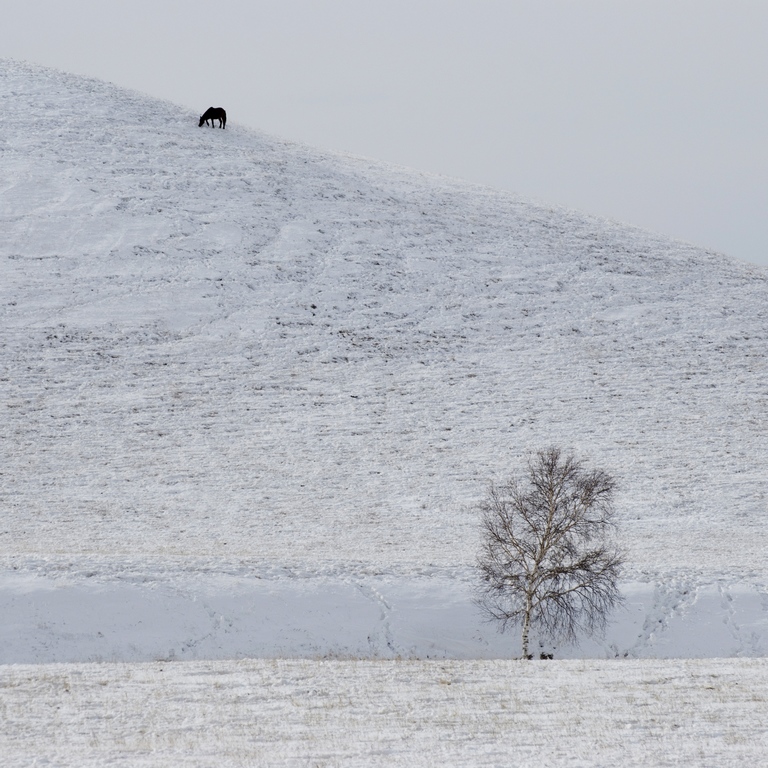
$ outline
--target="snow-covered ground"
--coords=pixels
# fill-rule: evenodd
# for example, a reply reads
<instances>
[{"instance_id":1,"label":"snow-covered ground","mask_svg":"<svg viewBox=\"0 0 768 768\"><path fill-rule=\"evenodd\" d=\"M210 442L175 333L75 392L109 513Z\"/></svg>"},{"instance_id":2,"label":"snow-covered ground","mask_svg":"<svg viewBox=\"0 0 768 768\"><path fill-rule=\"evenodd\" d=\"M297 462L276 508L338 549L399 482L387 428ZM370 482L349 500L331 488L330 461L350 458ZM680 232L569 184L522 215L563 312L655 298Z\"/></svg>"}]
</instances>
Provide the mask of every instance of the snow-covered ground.
<instances>
[{"instance_id":1,"label":"snow-covered ground","mask_svg":"<svg viewBox=\"0 0 768 768\"><path fill-rule=\"evenodd\" d=\"M544 766L702 766L724 768L764 765L768 749L768 666L761 660L709 660L661 661L447 662L262 660L134 665L95 664L0 667L0 707L3 714L0 743L4 767L51 766L82 768L109 766L217 767L266 766L408 766L515 766L537 768Z\"/></svg>"},{"instance_id":2,"label":"snow-covered ground","mask_svg":"<svg viewBox=\"0 0 768 768\"><path fill-rule=\"evenodd\" d=\"M457 181L289 143L240 127L232 114L226 130L197 128L197 114L105 84L6 60L0 64L0 90L8 107L0 117L0 383L3 409L0 472L0 662L311 656L499 657L515 653L515 641L482 624L470 601L478 519L472 508L489 483L518 468L528 451L559 443L619 477L620 532L628 548L627 604L604 640L556 651L561 656L765 656L768 600L765 458L768 454L768 271L632 228Z\"/></svg>"},{"instance_id":3,"label":"snow-covered ground","mask_svg":"<svg viewBox=\"0 0 768 768\"><path fill-rule=\"evenodd\" d=\"M51 570L40 563L29 563L0 580L0 663L233 659L252 657L502 659L521 655L517 634L502 635L481 620L473 601L474 570L433 569L410 575L359 568L323 572L254 569L216 570L190 562L183 568L150 571L145 561L139 567L114 563L108 579L105 564L92 564L87 570ZM625 605L617 611L604 637L583 640L578 647L544 644L541 649L562 658L688 658L768 655L768 628L765 587L756 582L700 579L659 584L642 581L624 581Z\"/></svg>"}]
</instances>

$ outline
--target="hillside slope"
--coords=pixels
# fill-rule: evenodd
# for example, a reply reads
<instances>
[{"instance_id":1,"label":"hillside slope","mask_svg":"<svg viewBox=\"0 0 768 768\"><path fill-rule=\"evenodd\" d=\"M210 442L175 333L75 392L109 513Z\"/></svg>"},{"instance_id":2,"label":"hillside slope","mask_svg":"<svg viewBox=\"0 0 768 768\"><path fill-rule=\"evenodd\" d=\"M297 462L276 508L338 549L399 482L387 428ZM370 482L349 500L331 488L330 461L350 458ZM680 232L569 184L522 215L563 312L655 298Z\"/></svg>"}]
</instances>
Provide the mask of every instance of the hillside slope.
<instances>
[{"instance_id":1,"label":"hillside slope","mask_svg":"<svg viewBox=\"0 0 768 768\"><path fill-rule=\"evenodd\" d=\"M663 584L673 577L694 582L748 581L763 601L768 541L765 528L768 383L768 273L718 254L574 212L532 204L513 195L353 157L322 152L243 129L232 114L226 130L198 129L196 114L107 84L8 61L0 62L0 88L12 106L1 115L0 354L3 417L0 556L7 567L43 573L101 574L171 568L267 573L287 567L303 574L363 571L404 575L457 572L468 580L478 539L473 506L489 480L504 478L530 450L561 443L618 476L620 521L629 552L628 577Z\"/></svg>"}]
</instances>

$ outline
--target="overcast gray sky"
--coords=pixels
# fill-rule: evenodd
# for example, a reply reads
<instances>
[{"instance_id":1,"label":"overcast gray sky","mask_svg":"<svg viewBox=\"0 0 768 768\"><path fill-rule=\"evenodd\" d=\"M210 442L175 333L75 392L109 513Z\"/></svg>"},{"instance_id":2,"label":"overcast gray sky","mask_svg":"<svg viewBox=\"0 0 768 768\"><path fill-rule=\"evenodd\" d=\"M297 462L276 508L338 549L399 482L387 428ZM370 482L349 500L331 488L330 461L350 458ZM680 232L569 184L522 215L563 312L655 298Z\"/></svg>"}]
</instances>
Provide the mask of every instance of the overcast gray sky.
<instances>
[{"instance_id":1,"label":"overcast gray sky","mask_svg":"<svg viewBox=\"0 0 768 768\"><path fill-rule=\"evenodd\" d=\"M345 0L15 0L1 0L0 56L22 59L104 79L195 108L224 105L230 120L288 138L463 178L618 219L729 253L743 260L768 264L768 0Z\"/></svg>"}]
</instances>

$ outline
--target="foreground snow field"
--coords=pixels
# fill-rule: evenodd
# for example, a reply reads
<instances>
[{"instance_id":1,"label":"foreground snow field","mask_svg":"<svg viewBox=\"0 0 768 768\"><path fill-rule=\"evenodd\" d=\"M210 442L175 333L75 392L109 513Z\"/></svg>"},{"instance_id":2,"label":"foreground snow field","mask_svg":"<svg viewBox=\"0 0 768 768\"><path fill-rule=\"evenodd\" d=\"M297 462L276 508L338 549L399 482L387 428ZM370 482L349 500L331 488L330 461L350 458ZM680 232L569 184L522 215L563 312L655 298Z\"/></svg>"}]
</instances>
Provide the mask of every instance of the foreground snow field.
<instances>
[{"instance_id":1,"label":"foreground snow field","mask_svg":"<svg viewBox=\"0 0 768 768\"><path fill-rule=\"evenodd\" d=\"M4 60L0 65L0 91L13 106L0 115L0 393L0 603L3 613L1 661L137 660L291 655L495 657L515 652L514 642L482 625L470 602L478 519L472 508L490 480L503 478L532 450L559 443L619 477L619 522L629 555L624 590L629 602L604 642L558 651L558 656L757 656L766 654L768 591L765 458L768 454L768 272L690 245L462 182L291 144L238 126L235 114L224 131L197 128L197 114L103 83Z\"/></svg>"},{"instance_id":2,"label":"foreground snow field","mask_svg":"<svg viewBox=\"0 0 768 768\"><path fill-rule=\"evenodd\" d=\"M571 662L379 662L258 660L135 665L53 665L0 667L1 753L7 768L35 765L172 767L247 766L567 766L708 766L720 768L764 765L768 749L768 665L762 660Z\"/></svg>"}]
</instances>

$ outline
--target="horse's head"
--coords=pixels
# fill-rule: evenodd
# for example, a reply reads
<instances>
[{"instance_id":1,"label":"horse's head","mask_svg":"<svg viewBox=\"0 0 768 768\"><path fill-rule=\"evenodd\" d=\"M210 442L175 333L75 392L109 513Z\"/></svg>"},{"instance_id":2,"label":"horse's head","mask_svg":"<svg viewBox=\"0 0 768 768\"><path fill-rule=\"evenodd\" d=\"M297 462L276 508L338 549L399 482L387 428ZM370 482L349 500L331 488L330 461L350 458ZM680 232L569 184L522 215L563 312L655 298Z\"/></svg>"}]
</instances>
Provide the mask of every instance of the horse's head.
<instances>
[{"instance_id":1,"label":"horse's head","mask_svg":"<svg viewBox=\"0 0 768 768\"><path fill-rule=\"evenodd\" d=\"M202 127L205 122L205 118L203 114L202 116L201 114L199 122L199 127Z\"/></svg>"}]
</instances>

